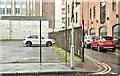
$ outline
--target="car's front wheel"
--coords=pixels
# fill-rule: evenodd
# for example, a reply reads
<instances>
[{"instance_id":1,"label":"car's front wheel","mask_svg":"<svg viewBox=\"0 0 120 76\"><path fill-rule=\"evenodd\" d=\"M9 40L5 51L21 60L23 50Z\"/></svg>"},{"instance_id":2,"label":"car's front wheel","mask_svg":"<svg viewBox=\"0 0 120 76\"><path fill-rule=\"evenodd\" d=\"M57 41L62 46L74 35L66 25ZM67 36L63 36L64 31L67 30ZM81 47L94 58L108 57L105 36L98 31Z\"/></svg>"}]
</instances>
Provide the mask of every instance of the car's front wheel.
<instances>
[{"instance_id":1,"label":"car's front wheel","mask_svg":"<svg viewBox=\"0 0 120 76\"><path fill-rule=\"evenodd\" d=\"M52 46L52 42L48 41L50 42L47 42L46 45L49 46L47 47Z\"/></svg>"},{"instance_id":2,"label":"car's front wheel","mask_svg":"<svg viewBox=\"0 0 120 76\"><path fill-rule=\"evenodd\" d=\"M31 47L32 45L32 43L30 41L26 43L27 48L28 47Z\"/></svg>"},{"instance_id":3,"label":"car's front wheel","mask_svg":"<svg viewBox=\"0 0 120 76\"><path fill-rule=\"evenodd\" d=\"M85 48L88 48L88 46L86 42L85 44Z\"/></svg>"},{"instance_id":4,"label":"car's front wheel","mask_svg":"<svg viewBox=\"0 0 120 76\"><path fill-rule=\"evenodd\" d=\"M112 49L112 52L115 52L116 49L114 49L116 48Z\"/></svg>"},{"instance_id":5,"label":"car's front wheel","mask_svg":"<svg viewBox=\"0 0 120 76\"><path fill-rule=\"evenodd\" d=\"M95 49L94 48L91 43L91 50Z\"/></svg>"},{"instance_id":6,"label":"car's front wheel","mask_svg":"<svg viewBox=\"0 0 120 76\"><path fill-rule=\"evenodd\" d=\"M98 44L97 49L99 53L101 50L101 48Z\"/></svg>"}]
</instances>

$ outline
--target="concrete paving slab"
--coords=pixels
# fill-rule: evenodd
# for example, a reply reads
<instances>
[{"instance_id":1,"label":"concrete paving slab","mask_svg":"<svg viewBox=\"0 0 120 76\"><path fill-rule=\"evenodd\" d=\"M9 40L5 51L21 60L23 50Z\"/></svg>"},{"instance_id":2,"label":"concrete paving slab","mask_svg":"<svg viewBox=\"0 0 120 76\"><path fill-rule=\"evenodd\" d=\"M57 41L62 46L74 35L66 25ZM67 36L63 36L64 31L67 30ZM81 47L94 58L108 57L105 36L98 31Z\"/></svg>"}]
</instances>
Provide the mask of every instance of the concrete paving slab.
<instances>
[{"instance_id":1,"label":"concrete paving slab","mask_svg":"<svg viewBox=\"0 0 120 76\"><path fill-rule=\"evenodd\" d=\"M88 70L84 68L74 67L76 68L72 69L69 67L69 63L40 63L42 64L38 63L25 63L19 64L21 63L17 63L15 64L3 64L1 65L2 69L0 69L0 74L9 74L12 73L12 74L16 73L14 74L19 73L40 73L55 72L78 72L76 71L81 72L96 72L92 70Z\"/></svg>"}]
</instances>

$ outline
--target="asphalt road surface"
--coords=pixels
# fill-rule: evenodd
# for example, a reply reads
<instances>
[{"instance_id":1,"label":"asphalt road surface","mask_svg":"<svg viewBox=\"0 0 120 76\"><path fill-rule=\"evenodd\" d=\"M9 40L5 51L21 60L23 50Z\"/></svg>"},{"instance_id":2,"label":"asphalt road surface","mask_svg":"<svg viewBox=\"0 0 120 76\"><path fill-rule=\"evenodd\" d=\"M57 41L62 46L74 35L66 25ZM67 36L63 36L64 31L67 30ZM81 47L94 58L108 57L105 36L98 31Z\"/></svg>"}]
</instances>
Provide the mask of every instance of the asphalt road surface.
<instances>
[{"instance_id":1,"label":"asphalt road surface","mask_svg":"<svg viewBox=\"0 0 120 76\"><path fill-rule=\"evenodd\" d=\"M115 73L119 74L118 73L120 74L120 70L119 67L120 63L119 60L120 56L117 54L113 52L108 51L110 50L102 52L98 52L95 48L95 50L87 49L89 48L86 49L85 47L85 54L89 56L94 59L95 59L99 62L105 63L106 64L110 66L111 70L111 72L114 74Z\"/></svg>"},{"instance_id":2,"label":"asphalt road surface","mask_svg":"<svg viewBox=\"0 0 120 76\"><path fill-rule=\"evenodd\" d=\"M33 63L39 63L40 61L40 48L39 46L27 47L23 45L22 41L0 41L0 55L1 53L0 58L0 63L28 63L26 62ZM42 62L49 63L50 61L50 63L54 62L52 63L56 62L54 63L60 62L64 62L64 58L60 57L59 54L56 54L55 49L48 47L43 46L42 49Z\"/></svg>"}]
</instances>

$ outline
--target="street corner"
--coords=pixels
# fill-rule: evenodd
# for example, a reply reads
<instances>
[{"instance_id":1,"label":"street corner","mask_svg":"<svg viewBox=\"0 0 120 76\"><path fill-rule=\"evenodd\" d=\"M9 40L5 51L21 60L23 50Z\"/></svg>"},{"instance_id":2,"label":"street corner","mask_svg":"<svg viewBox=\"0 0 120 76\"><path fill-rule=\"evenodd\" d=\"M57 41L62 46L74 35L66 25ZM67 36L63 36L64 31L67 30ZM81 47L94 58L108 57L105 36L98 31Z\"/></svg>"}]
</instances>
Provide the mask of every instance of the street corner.
<instances>
[{"instance_id":1,"label":"street corner","mask_svg":"<svg viewBox=\"0 0 120 76\"><path fill-rule=\"evenodd\" d=\"M96 72L100 70L100 66L96 64L96 63L91 60L87 58L85 58L85 62L75 62L75 68L79 69L83 69L87 72L95 73Z\"/></svg>"}]
</instances>

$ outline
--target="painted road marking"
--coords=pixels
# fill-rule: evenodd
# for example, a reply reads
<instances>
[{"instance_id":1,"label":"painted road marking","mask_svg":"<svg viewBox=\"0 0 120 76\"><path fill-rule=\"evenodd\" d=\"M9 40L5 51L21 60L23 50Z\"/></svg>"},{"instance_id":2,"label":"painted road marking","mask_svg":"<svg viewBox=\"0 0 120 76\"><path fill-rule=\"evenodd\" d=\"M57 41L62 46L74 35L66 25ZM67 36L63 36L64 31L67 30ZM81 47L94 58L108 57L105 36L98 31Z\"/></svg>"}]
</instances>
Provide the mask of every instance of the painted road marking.
<instances>
[{"instance_id":1,"label":"painted road marking","mask_svg":"<svg viewBox=\"0 0 120 76\"><path fill-rule=\"evenodd\" d=\"M100 62L93 58L87 55L85 55L85 57L94 62L104 67L106 69L104 70L93 74L106 74L110 72L111 71L111 67L108 65L102 62Z\"/></svg>"},{"instance_id":2,"label":"painted road marking","mask_svg":"<svg viewBox=\"0 0 120 76\"><path fill-rule=\"evenodd\" d=\"M115 52L111 52L107 51L109 53L113 54L120 55L120 53Z\"/></svg>"}]
</instances>

